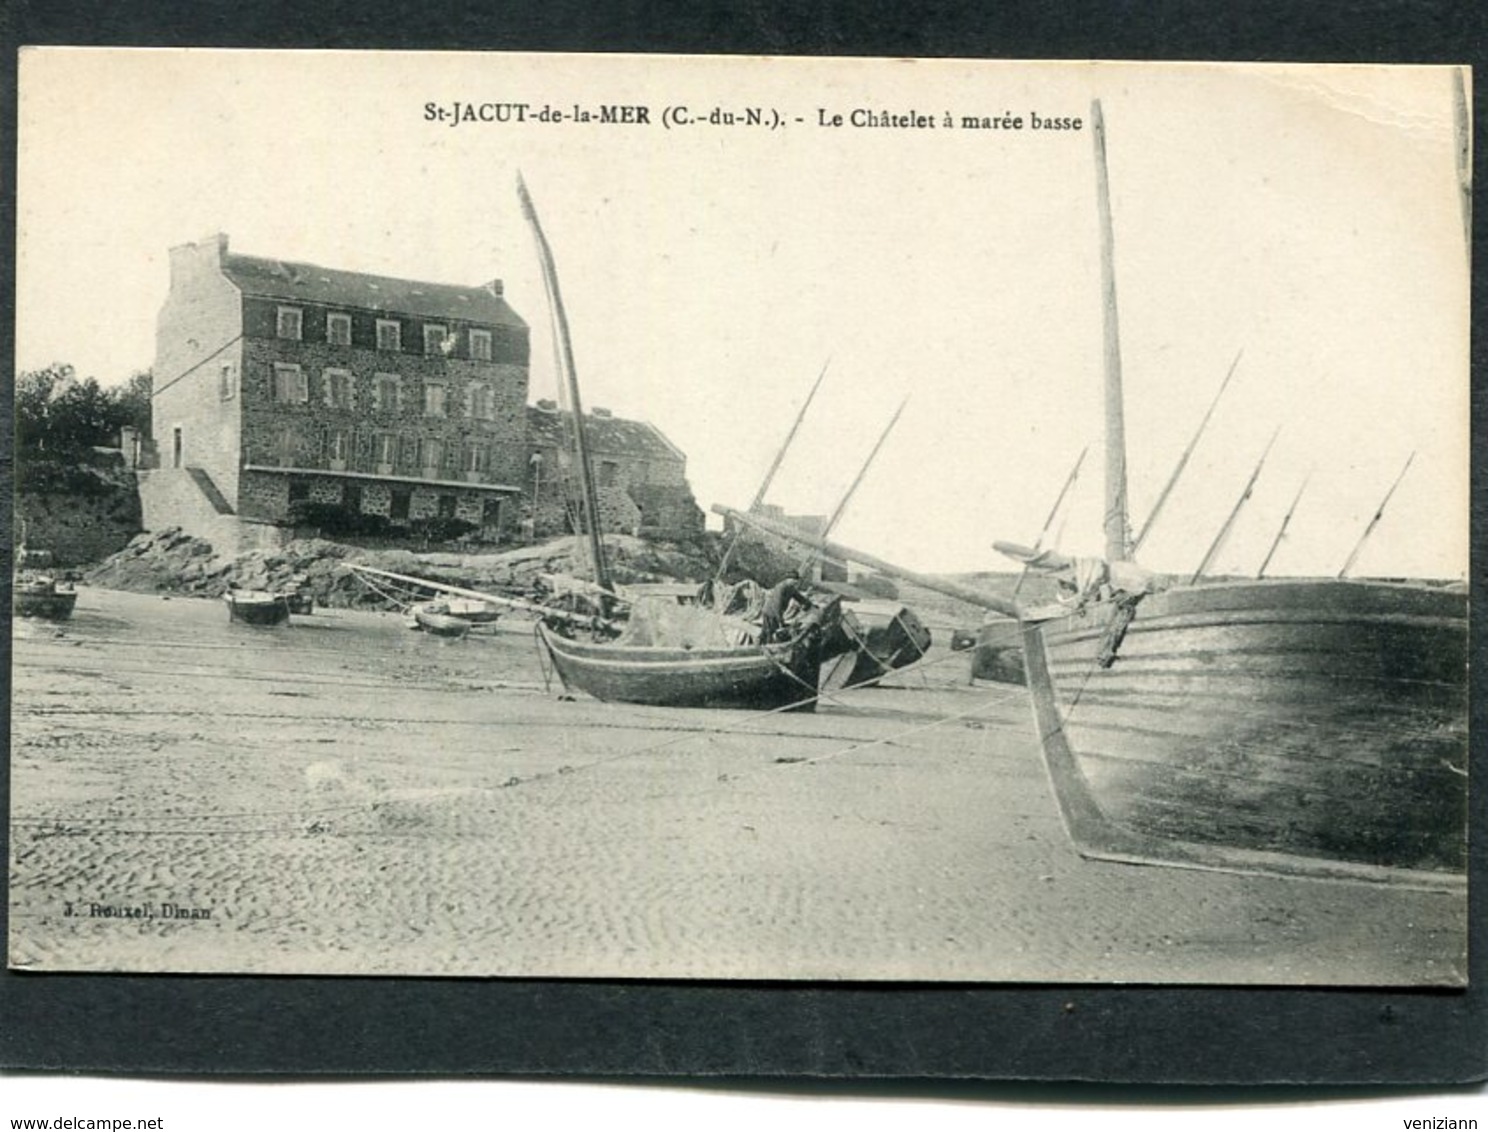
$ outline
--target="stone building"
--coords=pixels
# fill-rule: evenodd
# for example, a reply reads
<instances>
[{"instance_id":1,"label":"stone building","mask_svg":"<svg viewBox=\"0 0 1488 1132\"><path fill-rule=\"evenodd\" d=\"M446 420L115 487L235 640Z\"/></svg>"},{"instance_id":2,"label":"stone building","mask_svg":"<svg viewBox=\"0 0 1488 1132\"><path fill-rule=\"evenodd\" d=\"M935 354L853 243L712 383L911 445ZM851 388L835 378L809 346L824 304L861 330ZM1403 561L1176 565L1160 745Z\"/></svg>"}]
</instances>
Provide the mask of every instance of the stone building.
<instances>
[{"instance_id":1,"label":"stone building","mask_svg":"<svg viewBox=\"0 0 1488 1132\"><path fill-rule=\"evenodd\" d=\"M677 538L701 532L705 521L686 481L686 456L652 424L619 418L600 407L585 415L585 437L593 468L603 531ZM533 530L536 538L573 531L569 515L570 501L580 496L573 464L572 414L559 409L555 402L543 400L527 409L528 463L525 486Z\"/></svg>"},{"instance_id":2,"label":"stone building","mask_svg":"<svg viewBox=\"0 0 1488 1132\"><path fill-rule=\"evenodd\" d=\"M154 455L139 475L146 529L179 524L227 552L282 542L307 515L336 516L344 526L398 530L441 519L464 521L494 537L517 528L530 467L526 436L529 328L504 299L500 280L479 287L424 283L230 253L225 234L170 250L170 290L158 319L152 414Z\"/></svg>"}]
</instances>

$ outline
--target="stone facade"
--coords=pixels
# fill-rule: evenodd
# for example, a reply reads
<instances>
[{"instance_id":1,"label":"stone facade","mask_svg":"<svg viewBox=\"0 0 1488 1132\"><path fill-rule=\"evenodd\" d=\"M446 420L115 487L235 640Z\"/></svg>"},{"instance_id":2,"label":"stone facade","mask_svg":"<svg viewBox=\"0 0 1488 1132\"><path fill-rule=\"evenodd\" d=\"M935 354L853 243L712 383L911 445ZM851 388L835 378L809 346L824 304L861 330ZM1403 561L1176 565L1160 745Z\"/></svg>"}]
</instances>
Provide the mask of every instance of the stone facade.
<instances>
[{"instance_id":1,"label":"stone facade","mask_svg":"<svg viewBox=\"0 0 1488 1132\"><path fill-rule=\"evenodd\" d=\"M605 532L684 537L702 531L705 519L687 484L685 455L651 424L615 417L602 408L585 415L585 434L595 478L602 528ZM553 402L541 401L527 411L528 450L525 491L534 532L538 537L572 531L569 499L581 496L574 465L571 414L561 412Z\"/></svg>"},{"instance_id":2,"label":"stone facade","mask_svg":"<svg viewBox=\"0 0 1488 1132\"><path fill-rule=\"evenodd\" d=\"M504 300L499 282L480 287L458 287L350 273L309 265L230 254L226 235L171 250L171 288L158 320L153 421L160 471L190 472L189 482L212 499L214 513L257 524L292 526L300 503L382 518L394 529L426 519L455 519L480 526L493 537L516 528L528 462L525 413L528 379L528 328ZM168 511L173 492L161 491L161 503Z\"/></svg>"}]
</instances>

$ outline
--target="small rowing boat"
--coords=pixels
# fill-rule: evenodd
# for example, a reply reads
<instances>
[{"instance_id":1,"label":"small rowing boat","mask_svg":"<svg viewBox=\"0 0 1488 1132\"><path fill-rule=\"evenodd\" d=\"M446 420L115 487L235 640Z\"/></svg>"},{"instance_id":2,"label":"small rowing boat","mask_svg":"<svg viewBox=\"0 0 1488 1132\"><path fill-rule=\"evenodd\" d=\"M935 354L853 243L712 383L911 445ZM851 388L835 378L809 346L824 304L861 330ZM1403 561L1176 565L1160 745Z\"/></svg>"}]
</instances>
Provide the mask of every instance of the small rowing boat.
<instances>
[{"instance_id":1,"label":"small rowing boat","mask_svg":"<svg viewBox=\"0 0 1488 1132\"><path fill-rule=\"evenodd\" d=\"M288 622L290 615L289 600L285 595L258 590L235 590L223 595L228 608L230 622L258 626L276 626Z\"/></svg>"}]
</instances>

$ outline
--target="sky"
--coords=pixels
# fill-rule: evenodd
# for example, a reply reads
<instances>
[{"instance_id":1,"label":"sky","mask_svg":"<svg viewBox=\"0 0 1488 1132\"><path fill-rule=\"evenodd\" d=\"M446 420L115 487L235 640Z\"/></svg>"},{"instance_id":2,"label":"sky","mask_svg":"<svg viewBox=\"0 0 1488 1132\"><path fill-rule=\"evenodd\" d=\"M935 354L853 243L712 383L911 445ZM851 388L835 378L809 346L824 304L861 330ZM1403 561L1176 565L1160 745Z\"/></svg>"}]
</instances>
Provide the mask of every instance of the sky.
<instances>
[{"instance_id":1,"label":"sky","mask_svg":"<svg viewBox=\"0 0 1488 1132\"><path fill-rule=\"evenodd\" d=\"M532 327L531 400L557 395L549 309L514 181L526 178L557 262L585 404L653 422L685 453L699 503L747 507L819 372L827 376L766 497L794 513L833 512L899 403L909 402L834 533L837 540L922 572L1012 568L991 541L1035 542L1075 460L1089 446L1079 481L1046 539L1075 554L1101 549L1101 289L1091 102L1099 98L1106 122L1133 522L1139 529L1236 356L1235 377L1138 558L1157 571L1197 569L1277 428L1275 445L1212 570L1255 574L1305 478L1307 483L1268 574L1337 574L1408 459L1411 465L1353 570L1356 575L1466 577L1468 500L1468 267L1456 156L1453 70L1440 67L1180 65L56 48L24 50L20 68L16 369L66 362L109 385L153 363L154 320L167 292L167 249L222 230L240 252L440 283L505 282L507 298ZM606 105L645 108L645 122L573 121ZM935 126L854 125L854 115L923 116ZM763 126L710 124L707 114L760 110ZM1032 114L1082 121L1082 129L1032 130ZM1023 128L966 128L1011 115Z\"/></svg>"}]
</instances>

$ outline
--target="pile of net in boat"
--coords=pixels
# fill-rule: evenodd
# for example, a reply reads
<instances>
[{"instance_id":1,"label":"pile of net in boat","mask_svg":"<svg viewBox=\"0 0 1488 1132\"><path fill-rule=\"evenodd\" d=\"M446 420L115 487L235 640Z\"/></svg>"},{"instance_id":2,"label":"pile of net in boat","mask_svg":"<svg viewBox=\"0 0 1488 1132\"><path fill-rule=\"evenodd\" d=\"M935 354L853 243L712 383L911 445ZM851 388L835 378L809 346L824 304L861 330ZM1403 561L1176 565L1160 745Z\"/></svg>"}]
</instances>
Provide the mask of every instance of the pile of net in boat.
<instances>
[{"instance_id":1,"label":"pile of net in boat","mask_svg":"<svg viewBox=\"0 0 1488 1132\"><path fill-rule=\"evenodd\" d=\"M683 604L663 598L640 598L632 605L628 622L616 643L621 645L691 649L732 648L755 643L759 627L737 616L721 614L710 607L693 604Z\"/></svg>"}]
</instances>

